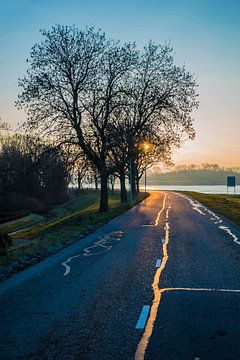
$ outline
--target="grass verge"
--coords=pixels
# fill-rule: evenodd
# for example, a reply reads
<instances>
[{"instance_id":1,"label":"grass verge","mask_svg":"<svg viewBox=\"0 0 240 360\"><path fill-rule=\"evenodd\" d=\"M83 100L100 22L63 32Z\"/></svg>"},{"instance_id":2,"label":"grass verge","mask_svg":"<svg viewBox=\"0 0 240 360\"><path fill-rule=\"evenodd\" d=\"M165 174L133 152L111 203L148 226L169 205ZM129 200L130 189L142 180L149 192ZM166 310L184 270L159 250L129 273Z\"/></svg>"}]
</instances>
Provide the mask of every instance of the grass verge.
<instances>
[{"instance_id":1,"label":"grass verge","mask_svg":"<svg viewBox=\"0 0 240 360\"><path fill-rule=\"evenodd\" d=\"M0 233L8 233L16 231L24 227L32 225L36 223L44 220L44 217L40 215L30 213L30 214L18 219L12 220L8 222L1 224L0 225Z\"/></svg>"},{"instance_id":2,"label":"grass verge","mask_svg":"<svg viewBox=\"0 0 240 360\"><path fill-rule=\"evenodd\" d=\"M145 198L145 193L140 193L138 201L126 204L121 204L119 200L119 193L110 194L109 199L109 211L105 213L99 213L99 193L89 191L81 196L71 200L53 210L52 213L56 217L45 224L39 224L30 228L18 232L12 236L15 240L20 239L20 246L14 246L10 248L7 255L0 257L0 281L23 269L34 264L72 244L78 241L83 237L126 211L137 203Z\"/></svg>"},{"instance_id":3,"label":"grass verge","mask_svg":"<svg viewBox=\"0 0 240 360\"><path fill-rule=\"evenodd\" d=\"M240 226L240 195L233 195L211 194L206 194L188 191L184 191L180 193L183 193L190 196L194 199L195 199L215 212L220 215L222 215L237 225Z\"/></svg>"},{"instance_id":4,"label":"grass verge","mask_svg":"<svg viewBox=\"0 0 240 360\"><path fill-rule=\"evenodd\" d=\"M26 210L12 210L14 211L8 210L4 210L1 206L0 211L0 224L4 223L21 218L30 214L30 211Z\"/></svg>"}]
</instances>

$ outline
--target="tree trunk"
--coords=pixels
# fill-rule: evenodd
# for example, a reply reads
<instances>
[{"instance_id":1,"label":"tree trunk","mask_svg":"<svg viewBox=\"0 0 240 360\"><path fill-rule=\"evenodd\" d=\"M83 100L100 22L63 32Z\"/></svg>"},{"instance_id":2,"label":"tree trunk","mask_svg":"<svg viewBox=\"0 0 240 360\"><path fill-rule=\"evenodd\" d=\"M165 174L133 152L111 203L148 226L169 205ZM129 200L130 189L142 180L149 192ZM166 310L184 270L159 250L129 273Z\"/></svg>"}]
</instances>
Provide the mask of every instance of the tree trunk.
<instances>
[{"instance_id":1,"label":"tree trunk","mask_svg":"<svg viewBox=\"0 0 240 360\"><path fill-rule=\"evenodd\" d=\"M132 200L136 199L137 195L136 186L136 165L133 159L131 159L130 162L130 183L132 194Z\"/></svg>"},{"instance_id":2,"label":"tree trunk","mask_svg":"<svg viewBox=\"0 0 240 360\"><path fill-rule=\"evenodd\" d=\"M127 193L125 183L125 175L124 171L120 173L120 182L121 198L121 203L126 203L127 201Z\"/></svg>"},{"instance_id":3,"label":"tree trunk","mask_svg":"<svg viewBox=\"0 0 240 360\"><path fill-rule=\"evenodd\" d=\"M105 169L100 172L101 183L100 196L100 206L99 210L100 212L104 212L108 210L108 177Z\"/></svg>"},{"instance_id":4,"label":"tree trunk","mask_svg":"<svg viewBox=\"0 0 240 360\"><path fill-rule=\"evenodd\" d=\"M77 175L78 189L80 191L82 187L81 184L82 186L81 181L81 175L79 171L78 171Z\"/></svg>"},{"instance_id":5,"label":"tree trunk","mask_svg":"<svg viewBox=\"0 0 240 360\"><path fill-rule=\"evenodd\" d=\"M112 176L111 183L111 189L112 193L114 193L115 181L115 176L116 175Z\"/></svg>"},{"instance_id":6,"label":"tree trunk","mask_svg":"<svg viewBox=\"0 0 240 360\"><path fill-rule=\"evenodd\" d=\"M136 184L137 192L140 192L140 188L139 183L140 180L137 176L136 180Z\"/></svg>"},{"instance_id":7,"label":"tree trunk","mask_svg":"<svg viewBox=\"0 0 240 360\"><path fill-rule=\"evenodd\" d=\"M135 166L136 166L136 171L135 169L136 173L136 190L138 194L140 190L140 188L139 183L140 185L140 180L141 176L139 176L139 171L137 163Z\"/></svg>"},{"instance_id":8,"label":"tree trunk","mask_svg":"<svg viewBox=\"0 0 240 360\"><path fill-rule=\"evenodd\" d=\"M98 191L98 179L97 175L94 176L95 190Z\"/></svg>"}]
</instances>

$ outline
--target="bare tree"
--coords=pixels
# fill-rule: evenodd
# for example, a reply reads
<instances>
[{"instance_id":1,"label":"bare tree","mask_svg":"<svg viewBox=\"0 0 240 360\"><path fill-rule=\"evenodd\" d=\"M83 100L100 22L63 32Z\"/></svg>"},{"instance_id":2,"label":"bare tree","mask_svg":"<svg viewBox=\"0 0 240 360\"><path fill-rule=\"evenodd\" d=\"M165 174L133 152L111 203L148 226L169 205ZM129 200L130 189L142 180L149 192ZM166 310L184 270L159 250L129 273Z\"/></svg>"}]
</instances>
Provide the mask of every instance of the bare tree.
<instances>
[{"instance_id":1,"label":"bare tree","mask_svg":"<svg viewBox=\"0 0 240 360\"><path fill-rule=\"evenodd\" d=\"M87 157L97 168L101 178L101 188L100 211L106 211L108 207L107 179L110 172L107 163L107 157L111 142L111 137L108 131L108 125L113 109L118 106L118 98L121 91L121 78L130 68L134 60L134 51L133 46L128 44L121 46L113 41L108 41L103 33L92 28L82 31L74 27L57 25L49 31L42 30L44 41L34 46L31 51L27 76L19 82L22 92L17 102L17 107L26 109L28 116L27 127L36 130L55 139L58 144L66 144L79 145Z\"/></svg>"},{"instance_id":2,"label":"bare tree","mask_svg":"<svg viewBox=\"0 0 240 360\"><path fill-rule=\"evenodd\" d=\"M196 87L196 81L193 75L186 71L185 67L179 67L175 66L172 52L172 48L167 45L159 45L149 42L141 54L140 60L136 70L132 75L128 82L130 86L131 103L127 108L127 123L128 125L127 140L129 151L129 155L132 165L132 184L133 194L136 194L137 162L139 151L138 145L148 133L147 139L158 138L159 145L167 132L169 142L171 138L172 145L179 146L182 140L186 136L193 140L195 134L192 123L191 113L194 108L198 106Z\"/></svg>"},{"instance_id":3,"label":"bare tree","mask_svg":"<svg viewBox=\"0 0 240 360\"><path fill-rule=\"evenodd\" d=\"M186 71L185 68L175 67L173 60L172 49L167 45L162 46L153 44L151 41L144 49L140 56L136 67L125 80L125 91L123 94L122 107L114 112L113 132L115 135L115 144L111 151L111 154L119 175L121 186L121 201L127 201L125 181L126 175L130 173L130 162L131 164L131 174L130 179L133 196L136 196L136 192L139 187L139 180L145 168L160 162L170 164L171 160L171 153L174 147L179 147L186 137L194 139L194 130L192 124L191 112L198 104L196 90L196 82L193 76ZM141 144L148 141L152 144L151 151L145 152Z\"/></svg>"},{"instance_id":4,"label":"bare tree","mask_svg":"<svg viewBox=\"0 0 240 360\"><path fill-rule=\"evenodd\" d=\"M91 28L87 29L85 32L80 30L75 27L61 26L52 27L49 31L43 30L42 33L44 40L39 44L34 45L30 55L28 74L18 82L23 92L19 95L17 106L26 110L28 119L25 125L28 129L37 130L42 135L51 137L59 145L65 145L79 146L91 161L96 161L96 156L95 152L86 141L83 134L83 124L84 110L82 102L86 95L86 90L89 86L95 74L107 44L104 34ZM105 199L101 199L102 209Z\"/></svg>"},{"instance_id":5,"label":"bare tree","mask_svg":"<svg viewBox=\"0 0 240 360\"><path fill-rule=\"evenodd\" d=\"M127 44L120 46L118 42L110 41L107 46L97 70L95 76L86 92L86 96L83 102L85 112L82 129L85 141L92 150L95 155L92 161L100 175L102 200L104 200L100 206L100 210L107 210L108 188L108 176L113 173L116 166L109 157L110 152L113 151L115 144L115 135L112 130L113 130L114 112L121 108L123 96L126 90L124 80L131 72L135 67L138 53L135 50L135 45Z\"/></svg>"},{"instance_id":6,"label":"bare tree","mask_svg":"<svg viewBox=\"0 0 240 360\"><path fill-rule=\"evenodd\" d=\"M139 144L138 154L136 160L136 188L139 193L139 188L140 180L147 169L151 168L153 166L161 163L164 166L171 167L173 164L171 157L172 155L172 145L171 140L168 136L168 134L162 134L160 139L155 134L151 134L151 139L145 136L143 142ZM150 134L145 134L148 135Z\"/></svg>"},{"instance_id":7,"label":"bare tree","mask_svg":"<svg viewBox=\"0 0 240 360\"><path fill-rule=\"evenodd\" d=\"M191 111L197 106L196 79L182 67L174 66L172 50L168 45L156 45L150 41L140 54L133 44L120 45L117 41L107 40L103 32L92 27L82 31L74 27L58 25L42 32L44 40L32 48L27 75L19 83L22 91L17 102L18 107L26 109L28 116L26 127L53 138L58 146L78 147L100 176L101 186L100 211L106 211L108 207L108 178L110 174L118 173L121 184L121 201L127 201L125 181L131 163L132 167L131 186L135 195L139 176L143 168L143 160L148 156L141 153L140 146L143 141L154 139L155 157L148 157L154 164L159 153L164 159L163 144L168 133L168 141L165 145L165 154L169 153L169 146L180 146L183 137L195 138L192 124Z\"/></svg>"},{"instance_id":8,"label":"bare tree","mask_svg":"<svg viewBox=\"0 0 240 360\"><path fill-rule=\"evenodd\" d=\"M2 121L0 117L0 135L4 133L5 132L7 132L11 130L11 128L9 124L5 122Z\"/></svg>"}]
</instances>

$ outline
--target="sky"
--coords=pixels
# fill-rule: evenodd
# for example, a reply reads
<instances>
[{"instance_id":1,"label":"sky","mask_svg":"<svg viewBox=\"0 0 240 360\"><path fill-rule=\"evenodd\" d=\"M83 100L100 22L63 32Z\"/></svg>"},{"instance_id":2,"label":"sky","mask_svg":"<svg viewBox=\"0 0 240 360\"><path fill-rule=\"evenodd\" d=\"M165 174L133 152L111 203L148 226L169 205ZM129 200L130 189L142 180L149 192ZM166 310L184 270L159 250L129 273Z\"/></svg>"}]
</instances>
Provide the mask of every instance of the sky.
<instances>
[{"instance_id":1,"label":"sky","mask_svg":"<svg viewBox=\"0 0 240 360\"><path fill-rule=\"evenodd\" d=\"M240 0L96 0L0 0L0 118L14 127L25 119L25 114L15 108L14 103L20 90L18 86L18 79L25 74L27 67L26 60L29 56L31 47L42 39L38 29L49 28L54 24L73 25L83 28L88 25L94 25L105 31L108 37L123 41L136 41L139 48L145 45L150 39L157 43L170 42L174 50L176 65L185 65L188 70L197 76L200 106L193 114L196 133L196 139L185 143L182 148L177 150L174 154L173 159L177 165L184 164L218 163L219 165L229 167L240 166Z\"/></svg>"}]
</instances>

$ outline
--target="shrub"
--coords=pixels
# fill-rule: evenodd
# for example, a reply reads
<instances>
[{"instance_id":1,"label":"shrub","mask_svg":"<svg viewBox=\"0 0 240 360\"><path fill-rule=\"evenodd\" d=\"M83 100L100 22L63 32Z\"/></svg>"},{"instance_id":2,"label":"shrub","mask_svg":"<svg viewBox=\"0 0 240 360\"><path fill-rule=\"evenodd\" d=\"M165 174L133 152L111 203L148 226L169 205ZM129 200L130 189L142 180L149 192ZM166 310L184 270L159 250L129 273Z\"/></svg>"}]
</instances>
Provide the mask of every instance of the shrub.
<instances>
[{"instance_id":1,"label":"shrub","mask_svg":"<svg viewBox=\"0 0 240 360\"><path fill-rule=\"evenodd\" d=\"M12 241L8 234L0 233L0 255L6 255L8 251L8 248L12 245Z\"/></svg>"}]
</instances>

